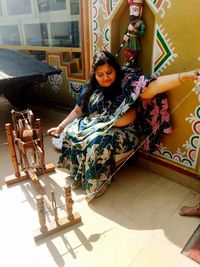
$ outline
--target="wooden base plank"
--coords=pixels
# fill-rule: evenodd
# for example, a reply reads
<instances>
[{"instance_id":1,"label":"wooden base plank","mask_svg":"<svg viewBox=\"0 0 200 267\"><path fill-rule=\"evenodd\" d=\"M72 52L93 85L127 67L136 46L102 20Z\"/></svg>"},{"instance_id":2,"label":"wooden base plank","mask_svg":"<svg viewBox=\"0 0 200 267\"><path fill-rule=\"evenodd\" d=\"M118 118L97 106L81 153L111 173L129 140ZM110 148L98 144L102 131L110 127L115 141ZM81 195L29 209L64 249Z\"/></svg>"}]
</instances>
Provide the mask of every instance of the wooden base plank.
<instances>
[{"instance_id":1,"label":"wooden base plank","mask_svg":"<svg viewBox=\"0 0 200 267\"><path fill-rule=\"evenodd\" d=\"M55 221L52 222L47 224L46 227L47 225L46 231L42 232L38 229L33 232L35 242L45 237L49 236L62 230L80 222L81 222L81 216L77 212L73 214L74 219L72 220L70 220L66 217L62 217L64 218L59 219L59 223L57 225Z\"/></svg>"},{"instance_id":2,"label":"wooden base plank","mask_svg":"<svg viewBox=\"0 0 200 267\"><path fill-rule=\"evenodd\" d=\"M11 175L5 177L5 181L6 185L12 185L20 182L25 181L32 178L30 176L27 172L22 171L24 172L20 172L20 177L17 177L15 174ZM42 175L43 173L47 173L55 171L55 165L52 163L48 163L50 164L46 164L44 170L42 168L36 169L35 175L36 173L37 177L38 175Z\"/></svg>"},{"instance_id":3,"label":"wooden base plank","mask_svg":"<svg viewBox=\"0 0 200 267\"><path fill-rule=\"evenodd\" d=\"M29 175L28 174L24 172L20 172L20 177L18 177L13 174L5 177L5 181L6 185L13 185L13 184L21 182L29 179Z\"/></svg>"}]
</instances>

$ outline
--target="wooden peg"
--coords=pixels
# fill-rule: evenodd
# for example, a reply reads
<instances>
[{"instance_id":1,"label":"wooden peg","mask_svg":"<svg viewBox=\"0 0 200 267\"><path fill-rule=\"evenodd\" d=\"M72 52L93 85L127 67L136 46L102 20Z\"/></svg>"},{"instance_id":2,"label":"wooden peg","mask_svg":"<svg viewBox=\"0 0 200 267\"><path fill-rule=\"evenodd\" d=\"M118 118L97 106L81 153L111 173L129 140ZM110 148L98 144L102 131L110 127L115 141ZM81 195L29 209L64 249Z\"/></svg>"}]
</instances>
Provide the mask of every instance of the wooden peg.
<instances>
[{"instance_id":1,"label":"wooden peg","mask_svg":"<svg viewBox=\"0 0 200 267\"><path fill-rule=\"evenodd\" d=\"M16 178L17 177L20 177L19 167L18 165L16 153L13 137L11 128L11 124L9 123L7 123L6 125L5 123L5 127L7 136L8 143L10 148L10 153L14 169L15 173Z\"/></svg>"},{"instance_id":2,"label":"wooden peg","mask_svg":"<svg viewBox=\"0 0 200 267\"><path fill-rule=\"evenodd\" d=\"M51 197L52 205L52 209L54 217L54 219L56 223L57 225L58 223L58 218L57 205L55 197L55 192L53 191L51 191Z\"/></svg>"},{"instance_id":3,"label":"wooden peg","mask_svg":"<svg viewBox=\"0 0 200 267\"><path fill-rule=\"evenodd\" d=\"M37 195L36 198L36 202L38 214L40 226L40 231L43 233L47 231L46 220L45 213L44 200L42 195Z\"/></svg>"},{"instance_id":4,"label":"wooden peg","mask_svg":"<svg viewBox=\"0 0 200 267\"><path fill-rule=\"evenodd\" d=\"M68 214L67 218L70 220L74 220L74 217L72 213L73 211L73 203L74 203L72 199L71 192L71 186L66 186L68 187L64 187L65 200L66 208Z\"/></svg>"},{"instance_id":5,"label":"wooden peg","mask_svg":"<svg viewBox=\"0 0 200 267\"><path fill-rule=\"evenodd\" d=\"M41 148L40 153L40 163L43 169L45 169L45 160L44 145L43 136L42 123L40 118L37 118L36 121L36 127L38 131L38 135L39 141L36 143L38 143L40 148Z\"/></svg>"}]
</instances>

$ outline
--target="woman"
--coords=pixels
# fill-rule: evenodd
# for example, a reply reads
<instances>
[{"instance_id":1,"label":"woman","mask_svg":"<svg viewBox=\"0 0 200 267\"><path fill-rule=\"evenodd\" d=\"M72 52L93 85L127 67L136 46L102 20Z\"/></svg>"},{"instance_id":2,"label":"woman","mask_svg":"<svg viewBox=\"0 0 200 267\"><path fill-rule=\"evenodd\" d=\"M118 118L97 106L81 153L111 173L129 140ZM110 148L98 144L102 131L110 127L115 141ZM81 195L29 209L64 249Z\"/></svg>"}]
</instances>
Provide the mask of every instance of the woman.
<instances>
[{"instance_id":1,"label":"woman","mask_svg":"<svg viewBox=\"0 0 200 267\"><path fill-rule=\"evenodd\" d=\"M147 129L146 136L157 133L169 132L170 126L167 102L165 97L162 93L178 86L187 81L196 79L198 73L194 71L175 74L160 77L156 79L149 78L144 76L139 69L121 68L112 54L106 51L102 51L94 55L90 80L83 88L77 101L76 105L69 115L56 127L48 130L48 134L57 137L64 131L64 138L62 148L62 153L59 159L59 166L67 168L74 180L72 186L75 187L81 185L84 193L96 196L102 195L110 181L110 170L113 154L120 153L136 149L141 139L141 124ZM157 94L161 94L158 102L154 102L154 106L159 107L160 113L156 113L152 109L152 105L147 105ZM147 138L146 149L150 151L156 150L150 145L151 141ZM142 123L138 118L141 112L144 114ZM155 118L155 114L160 119ZM144 119L146 113L146 121ZM151 120L148 119L151 115Z\"/></svg>"}]
</instances>

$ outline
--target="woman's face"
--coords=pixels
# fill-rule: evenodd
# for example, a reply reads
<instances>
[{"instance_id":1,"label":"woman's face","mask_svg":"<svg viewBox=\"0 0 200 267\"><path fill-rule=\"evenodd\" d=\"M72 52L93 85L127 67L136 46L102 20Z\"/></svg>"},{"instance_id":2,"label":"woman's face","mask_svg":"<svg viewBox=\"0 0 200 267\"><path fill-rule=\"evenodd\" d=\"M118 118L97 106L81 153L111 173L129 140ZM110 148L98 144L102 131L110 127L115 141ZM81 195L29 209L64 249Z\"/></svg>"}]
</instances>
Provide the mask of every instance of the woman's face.
<instances>
[{"instance_id":1,"label":"woman's face","mask_svg":"<svg viewBox=\"0 0 200 267\"><path fill-rule=\"evenodd\" d=\"M116 72L114 68L108 64L107 63L103 65L96 68L95 75L96 79L100 86L104 87L108 87L115 81L116 77Z\"/></svg>"}]
</instances>

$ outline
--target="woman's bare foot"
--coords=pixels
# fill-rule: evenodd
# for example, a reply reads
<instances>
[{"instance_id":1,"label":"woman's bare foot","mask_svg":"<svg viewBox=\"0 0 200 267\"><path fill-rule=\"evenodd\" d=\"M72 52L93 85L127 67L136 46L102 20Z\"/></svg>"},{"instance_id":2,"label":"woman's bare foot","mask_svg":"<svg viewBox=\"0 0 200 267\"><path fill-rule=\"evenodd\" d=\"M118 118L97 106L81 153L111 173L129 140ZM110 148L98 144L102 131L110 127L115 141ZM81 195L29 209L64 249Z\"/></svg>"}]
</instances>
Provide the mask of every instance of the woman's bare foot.
<instances>
[{"instance_id":1,"label":"woman's bare foot","mask_svg":"<svg viewBox=\"0 0 200 267\"><path fill-rule=\"evenodd\" d=\"M200 216L200 203L194 206L183 206L180 210L179 214L183 216Z\"/></svg>"},{"instance_id":2,"label":"woman's bare foot","mask_svg":"<svg viewBox=\"0 0 200 267\"><path fill-rule=\"evenodd\" d=\"M86 198L87 203L88 203L95 198L99 197L103 195L107 189L107 186L106 185L102 185L99 189L98 188L95 194L95 192L93 193L89 193Z\"/></svg>"}]
</instances>

